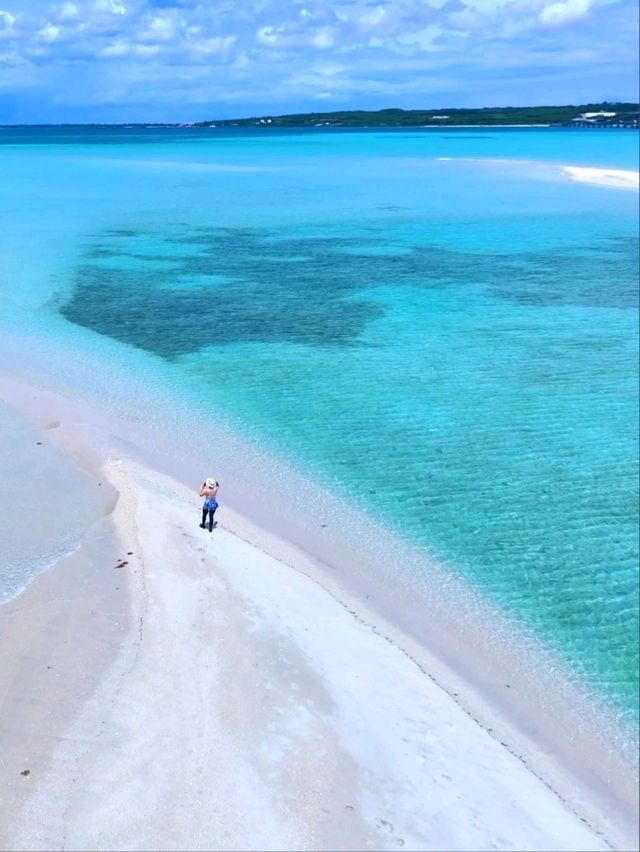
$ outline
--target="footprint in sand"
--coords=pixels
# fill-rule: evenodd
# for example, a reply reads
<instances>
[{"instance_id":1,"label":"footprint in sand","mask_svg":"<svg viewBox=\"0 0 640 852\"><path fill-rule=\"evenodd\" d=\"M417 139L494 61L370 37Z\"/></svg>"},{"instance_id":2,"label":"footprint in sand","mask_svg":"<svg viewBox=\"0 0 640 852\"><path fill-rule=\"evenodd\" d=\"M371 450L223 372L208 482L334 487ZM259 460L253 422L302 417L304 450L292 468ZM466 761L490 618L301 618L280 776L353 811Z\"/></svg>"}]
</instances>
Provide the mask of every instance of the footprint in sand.
<instances>
[{"instance_id":1,"label":"footprint in sand","mask_svg":"<svg viewBox=\"0 0 640 852\"><path fill-rule=\"evenodd\" d=\"M375 819L375 825L378 829L386 831L388 833L394 833L394 828L393 824L381 818Z\"/></svg>"}]
</instances>

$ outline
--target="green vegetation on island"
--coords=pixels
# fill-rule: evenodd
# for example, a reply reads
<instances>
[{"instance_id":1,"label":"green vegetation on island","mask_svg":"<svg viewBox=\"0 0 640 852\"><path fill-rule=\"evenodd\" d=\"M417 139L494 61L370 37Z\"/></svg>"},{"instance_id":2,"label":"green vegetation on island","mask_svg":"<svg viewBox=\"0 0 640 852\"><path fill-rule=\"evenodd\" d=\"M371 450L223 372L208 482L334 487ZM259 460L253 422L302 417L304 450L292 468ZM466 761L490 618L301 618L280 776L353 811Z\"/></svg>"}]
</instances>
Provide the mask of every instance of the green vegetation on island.
<instances>
[{"instance_id":1,"label":"green vegetation on island","mask_svg":"<svg viewBox=\"0 0 640 852\"><path fill-rule=\"evenodd\" d=\"M318 112L282 115L268 115L239 119L229 119L198 122L196 126L257 126L304 127L323 126L346 127L412 127L462 125L546 125L615 126L638 127L639 104L631 103L605 103L559 106L517 107L470 109L451 108L435 110L418 110L386 109L374 111L357 110L351 111Z\"/></svg>"}]
</instances>

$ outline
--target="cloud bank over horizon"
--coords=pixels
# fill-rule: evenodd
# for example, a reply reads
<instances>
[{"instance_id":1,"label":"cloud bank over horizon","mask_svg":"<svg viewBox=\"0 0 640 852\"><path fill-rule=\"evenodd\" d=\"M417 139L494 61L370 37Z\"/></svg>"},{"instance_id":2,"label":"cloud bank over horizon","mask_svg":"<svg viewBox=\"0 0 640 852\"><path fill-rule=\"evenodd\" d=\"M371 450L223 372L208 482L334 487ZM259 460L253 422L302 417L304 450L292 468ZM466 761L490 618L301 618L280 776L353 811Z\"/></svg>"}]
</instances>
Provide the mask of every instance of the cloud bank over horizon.
<instances>
[{"instance_id":1,"label":"cloud bank over horizon","mask_svg":"<svg viewBox=\"0 0 640 852\"><path fill-rule=\"evenodd\" d=\"M332 0L247 0L241 4L230 0L58 0L0 0L0 123L76 121L183 121L347 108L493 106L594 102L604 100L638 100L638 20L636 0Z\"/></svg>"}]
</instances>

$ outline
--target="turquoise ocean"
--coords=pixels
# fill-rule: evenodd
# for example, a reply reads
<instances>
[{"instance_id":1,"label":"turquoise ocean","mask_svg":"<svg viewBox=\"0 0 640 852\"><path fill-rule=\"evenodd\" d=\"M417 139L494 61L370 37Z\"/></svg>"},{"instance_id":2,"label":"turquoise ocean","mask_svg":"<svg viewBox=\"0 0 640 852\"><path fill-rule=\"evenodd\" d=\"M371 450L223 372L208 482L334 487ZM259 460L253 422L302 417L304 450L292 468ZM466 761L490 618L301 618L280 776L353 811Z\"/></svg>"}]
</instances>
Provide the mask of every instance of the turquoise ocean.
<instances>
[{"instance_id":1,"label":"turquoise ocean","mask_svg":"<svg viewBox=\"0 0 640 852\"><path fill-rule=\"evenodd\" d=\"M463 582L515 619L564 661L573 675L632 725L638 718L638 192L571 182L560 172L563 164L638 170L638 135L633 131L486 128L328 130L52 127L0 129L0 275L0 352L3 370L19 375L26 368L73 383L73 362L92 364L86 389L108 398L114 381L140 405L153 376L162 378L167 410L154 404L153 419L169 417L174 403L206 432L208 422L223 422L450 568ZM26 583L30 568L2 583Z\"/></svg>"}]
</instances>

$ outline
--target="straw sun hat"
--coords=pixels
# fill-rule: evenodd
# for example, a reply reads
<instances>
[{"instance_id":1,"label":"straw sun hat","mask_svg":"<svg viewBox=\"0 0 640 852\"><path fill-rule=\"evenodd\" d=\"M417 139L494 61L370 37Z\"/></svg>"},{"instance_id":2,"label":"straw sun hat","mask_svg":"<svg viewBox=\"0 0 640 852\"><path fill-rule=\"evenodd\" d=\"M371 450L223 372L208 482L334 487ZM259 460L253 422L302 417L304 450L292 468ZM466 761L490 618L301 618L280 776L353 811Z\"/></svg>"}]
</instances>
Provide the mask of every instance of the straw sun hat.
<instances>
[{"instance_id":1,"label":"straw sun hat","mask_svg":"<svg viewBox=\"0 0 640 852\"><path fill-rule=\"evenodd\" d=\"M217 484L214 478L207 478L205 482L206 486L209 488L214 488Z\"/></svg>"}]
</instances>

